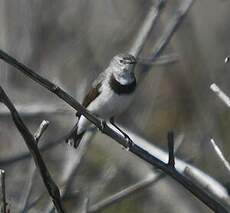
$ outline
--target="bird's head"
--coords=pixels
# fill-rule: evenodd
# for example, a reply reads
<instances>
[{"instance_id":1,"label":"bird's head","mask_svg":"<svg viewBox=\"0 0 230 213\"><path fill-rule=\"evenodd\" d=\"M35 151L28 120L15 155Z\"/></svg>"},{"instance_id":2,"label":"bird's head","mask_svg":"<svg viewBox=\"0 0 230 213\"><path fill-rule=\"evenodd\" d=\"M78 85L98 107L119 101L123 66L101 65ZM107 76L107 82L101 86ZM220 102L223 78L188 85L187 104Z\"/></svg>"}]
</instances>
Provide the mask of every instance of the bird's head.
<instances>
[{"instance_id":1,"label":"bird's head","mask_svg":"<svg viewBox=\"0 0 230 213\"><path fill-rule=\"evenodd\" d=\"M135 57L130 54L119 54L115 56L114 56L110 64L110 67L113 74L116 79L122 84L127 84L135 80L134 70L136 62L136 61Z\"/></svg>"}]
</instances>

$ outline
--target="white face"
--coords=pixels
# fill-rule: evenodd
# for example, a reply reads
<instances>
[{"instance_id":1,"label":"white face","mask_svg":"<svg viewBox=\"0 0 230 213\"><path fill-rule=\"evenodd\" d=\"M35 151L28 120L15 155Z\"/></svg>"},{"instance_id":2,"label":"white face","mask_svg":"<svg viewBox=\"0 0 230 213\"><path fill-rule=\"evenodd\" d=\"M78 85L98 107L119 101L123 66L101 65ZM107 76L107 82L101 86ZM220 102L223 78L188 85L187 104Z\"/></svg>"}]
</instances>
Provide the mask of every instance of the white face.
<instances>
[{"instance_id":1,"label":"white face","mask_svg":"<svg viewBox=\"0 0 230 213\"><path fill-rule=\"evenodd\" d=\"M120 55L116 55L112 60L110 64L110 68L112 68L112 71L116 79L120 82L125 84L126 83L132 82L135 78L134 74L134 70L136 62L135 57L129 54L118 54Z\"/></svg>"}]
</instances>

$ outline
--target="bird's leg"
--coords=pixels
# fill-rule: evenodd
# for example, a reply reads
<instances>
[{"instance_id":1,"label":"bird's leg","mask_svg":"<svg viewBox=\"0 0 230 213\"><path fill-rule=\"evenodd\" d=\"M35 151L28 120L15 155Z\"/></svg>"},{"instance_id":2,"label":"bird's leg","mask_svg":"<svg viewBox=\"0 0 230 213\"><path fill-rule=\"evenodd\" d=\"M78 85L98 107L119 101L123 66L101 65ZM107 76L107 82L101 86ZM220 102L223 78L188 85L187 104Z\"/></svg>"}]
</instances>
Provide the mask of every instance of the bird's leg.
<instances>
[{"instance_id":1,"label":"bird's leg","mask_svg":"<svg viewBox=\"0 0 230 213\"><path fill-rule=\"evenodd\" d=\"M111 117L110 119L110 123L123 135L127 142L126 145L127 149L129 149L133 144L133 142L131 138L122 130L115 124L114 117Z\"/></svg>"},{"instance_id":2,"label":"bird's leg","mask_svg":"<svg viewBox=\"0 0 230 213\"><path fill-rule=\"evenodd\" d=\"M105 120L101 120L100 122L100 126L98 128L103 134L104 132L104 130L106 126L106 121Z\"/></svg>"}]
</instances>

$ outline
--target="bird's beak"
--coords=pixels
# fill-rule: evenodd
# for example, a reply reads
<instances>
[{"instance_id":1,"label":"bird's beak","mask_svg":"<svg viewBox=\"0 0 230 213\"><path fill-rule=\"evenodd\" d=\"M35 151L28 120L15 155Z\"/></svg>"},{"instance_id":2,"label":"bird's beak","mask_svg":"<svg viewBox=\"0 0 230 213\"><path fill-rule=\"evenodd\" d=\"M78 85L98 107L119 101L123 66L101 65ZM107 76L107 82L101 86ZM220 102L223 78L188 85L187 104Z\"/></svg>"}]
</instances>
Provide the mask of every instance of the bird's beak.
<instances>
[{"instance_id":1,"label":"bird's beak","mask_svg":"<svg viewBox=\"0 0 230 213\"><path fill-rule=\"evenodd\" d=\"M128 64L136 64L136 61L132 61Z\"/></svg>"}]
</instances>

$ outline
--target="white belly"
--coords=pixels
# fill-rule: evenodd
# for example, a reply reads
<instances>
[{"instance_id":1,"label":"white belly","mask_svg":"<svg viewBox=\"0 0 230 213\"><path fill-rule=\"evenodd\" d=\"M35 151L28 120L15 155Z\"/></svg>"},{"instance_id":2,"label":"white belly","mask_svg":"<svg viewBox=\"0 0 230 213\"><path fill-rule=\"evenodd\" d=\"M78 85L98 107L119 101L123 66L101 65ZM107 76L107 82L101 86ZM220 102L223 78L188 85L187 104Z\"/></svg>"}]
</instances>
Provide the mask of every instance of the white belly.
<instances>
[{"instance_id":1,"label":"white belly","mask_svg":"<svg viewBox=\"0 0 230 213\"><path fill-rule=\"evenodd\" d=\"M111 117L115 117L120 114L124 112L129 106L131 102L133 95L134 94L129 94L119 95L115 93L108 87L104 88L102 88L101 94L86 108L94 114L106 120L110 119ZM78 126L78 133L80 133L86 129L90 124L90 122L83 116L81 116Z\"/></svg>"},{"instance_id":2,"label":"white belly","mask_svg":"<svg viewBox=\"0 0 230 213\"><path fill-rule=\"evenodd\" d=\"M102 92L96 99L93 103L89 105L88 109L100 117L101 117L104 119L108 119L112 117L112 116L116 116L120 114L126 110L131 102L132 96L131 94L119 95L115 93L110 89L107 88L106 90L102 90Z\"/></svg>"}]
</instances>

